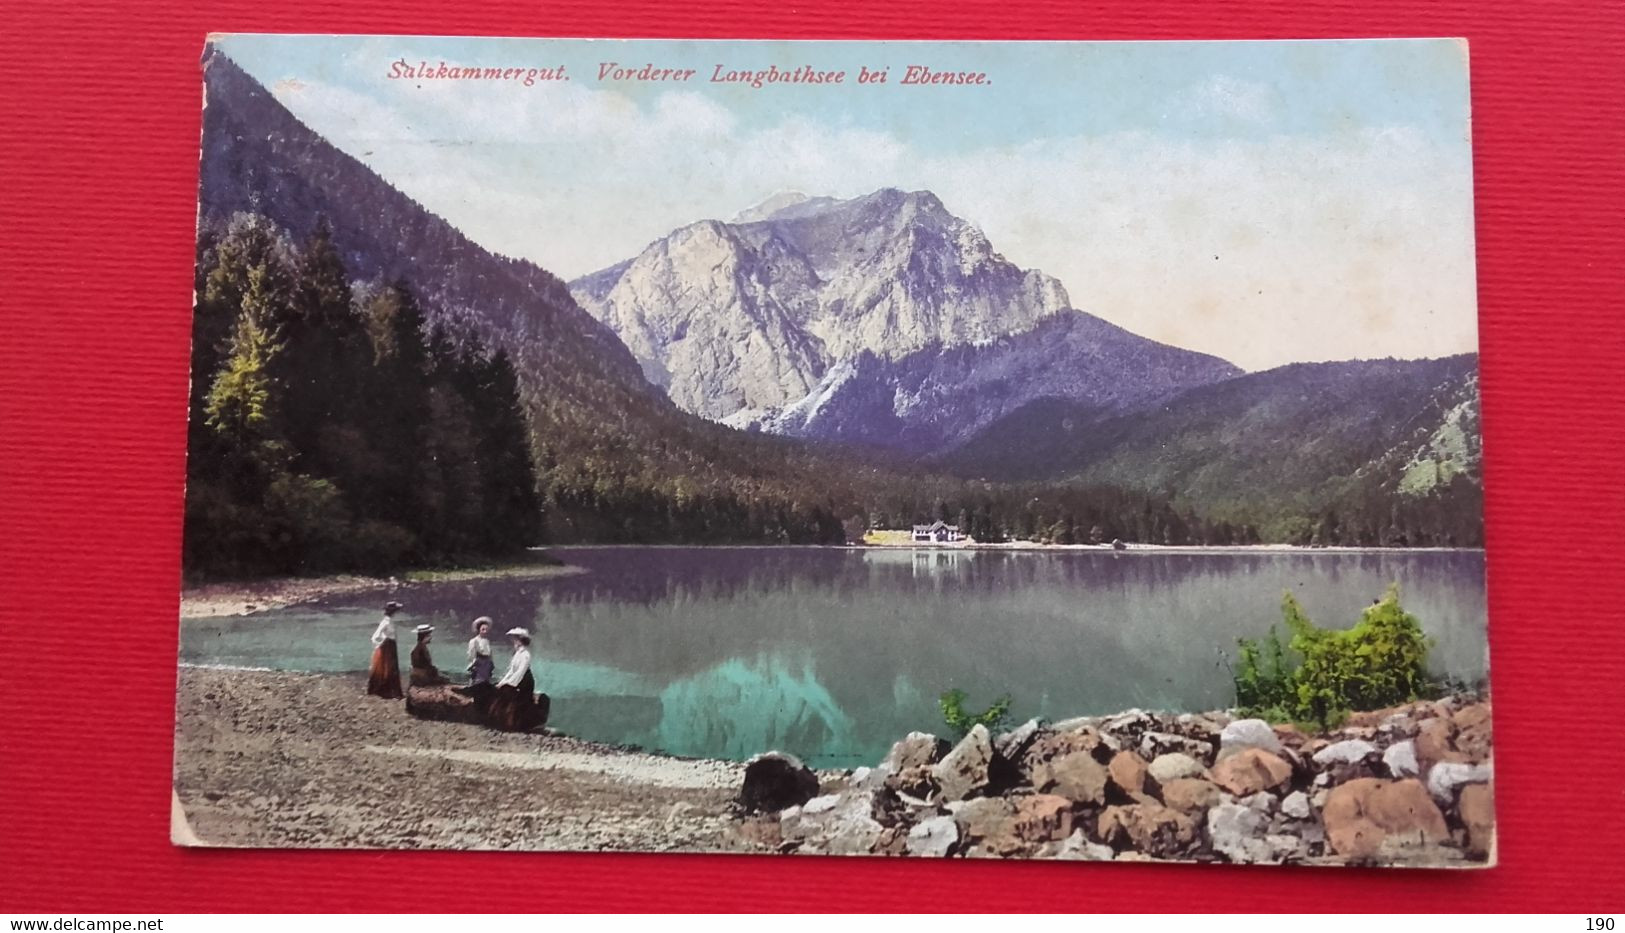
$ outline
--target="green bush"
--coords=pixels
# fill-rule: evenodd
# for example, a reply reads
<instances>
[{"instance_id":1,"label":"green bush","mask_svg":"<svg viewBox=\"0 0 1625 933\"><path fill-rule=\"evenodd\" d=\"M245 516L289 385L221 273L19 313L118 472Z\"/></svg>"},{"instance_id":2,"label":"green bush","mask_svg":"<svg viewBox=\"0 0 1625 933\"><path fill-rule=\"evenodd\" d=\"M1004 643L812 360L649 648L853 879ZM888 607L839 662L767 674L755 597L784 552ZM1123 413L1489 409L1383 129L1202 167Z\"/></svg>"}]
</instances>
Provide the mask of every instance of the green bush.
<instances>
[{"instance_id":1,"label":"green bush","mask_svg":"<svg viewBox=\"0 0 1625 933\"><path fill-rule=\"evenodd\" d=\"M962 738L976 725L981 724L991 731L997 731L1007 724L1012 698L1007 694L998 699L984 711L978 714L971 713L964 708L965 692L955 687L942 694L938 702L946 725L955 735Z\"/></svg>"},{"instance_id":2,"label":"green bush","mask_svg":"<svg viewBox=\"0 0 1625 933\"><path fill-rule=\"evenodd\" d=\"M1400 606L1397 587L1391 587L1383 598L1363 612L1359 621L1350 629L1323 629L1314 625L1290 592L1283 597L1282 613L1290 641L1284 647L1273 626L1263 639L1238 639L1238 660L1233 672L1237 704L1245 714L1275 721L1305 722L1324 729L1336 726L1353 710L1373 710L1408 702L1436 693L1436 685L1426 671L1426 659L1433 642L1423 634L1419 621Z\"/></svg>"}]
</instances>

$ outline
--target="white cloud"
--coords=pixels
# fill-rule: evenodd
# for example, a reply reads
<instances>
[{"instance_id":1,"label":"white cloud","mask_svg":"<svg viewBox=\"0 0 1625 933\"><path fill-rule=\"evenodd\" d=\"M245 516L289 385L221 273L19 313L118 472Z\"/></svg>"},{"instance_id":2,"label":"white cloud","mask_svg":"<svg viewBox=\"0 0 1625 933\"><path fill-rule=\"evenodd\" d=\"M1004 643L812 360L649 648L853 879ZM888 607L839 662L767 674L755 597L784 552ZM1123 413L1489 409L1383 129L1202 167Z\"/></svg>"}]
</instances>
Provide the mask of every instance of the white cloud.
<instances>
[{"instance_id":1,"label":"white cloud","mask_svg":"<svg viewBox=\"0 0 1625 933\"><path fill-rule=\"evenodd\" d=\"M1186 116L1199 118L1213 118L1257 124L1267 123L1279 110L1279 99L1274 89L1265 84L1220 74L1216 75L1176 96L1171 103L1172 109L1183 111Z\"/></svg>"},{"instance_id":2,"label":"white cloud","mask_svg":"<svg viewBox=\"0 0 1625 933\"><path fill-rule=\"evenodd\" d=\"M849 196L884 186L932 189L956 212L978 224L1007 258L1061 278L1076 305L1151 337L1214 353L1252 369L1298 360L1443 355L1476 346L1469 176L1458 158L1405 128L1209 142L1131 133L1039 141L1017 147L944 155L915 151L886 132L824 124L791 113L763 128L746 129L732 112L702 94L673 90L643 105L618 92L563 85L544 90L444 83L402 89L395 105L309 80L276 93L311 126L492 249L529 258L568 278L625 259L673 228L703 218L724 218L780 189ZM1273 106L1269 87L1217 77L1188 98L1223 119L1264 120Z\"/></svg>"}]
</instances>

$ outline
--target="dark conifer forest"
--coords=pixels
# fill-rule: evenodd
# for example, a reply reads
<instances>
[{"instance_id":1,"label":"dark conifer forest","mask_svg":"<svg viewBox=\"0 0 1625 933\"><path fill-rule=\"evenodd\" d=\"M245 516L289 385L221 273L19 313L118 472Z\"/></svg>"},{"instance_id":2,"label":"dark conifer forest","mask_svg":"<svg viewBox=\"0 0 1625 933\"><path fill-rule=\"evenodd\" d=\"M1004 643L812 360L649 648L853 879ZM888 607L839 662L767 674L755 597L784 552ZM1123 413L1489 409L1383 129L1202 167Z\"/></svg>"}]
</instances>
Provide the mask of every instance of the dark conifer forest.
<instances>
[{"instance_id":1,"label":"dark conifer forest","mask_svg":"<svg viewBox=\"0 0 1625 933\"><path fill-rule=\"evenodd\" d=\"M329 569L389 570L404 565L458 561L511 553L539 538L540 521L535 476L514 370L505 352L454 339L441 328L428 329L410 285L399 281L354 288L325 226L297 245L260 215L240 214L223 229L204 231L199 248L186 512L186 566L201 575L245 575Z\"/></svg>"}]
</instances>

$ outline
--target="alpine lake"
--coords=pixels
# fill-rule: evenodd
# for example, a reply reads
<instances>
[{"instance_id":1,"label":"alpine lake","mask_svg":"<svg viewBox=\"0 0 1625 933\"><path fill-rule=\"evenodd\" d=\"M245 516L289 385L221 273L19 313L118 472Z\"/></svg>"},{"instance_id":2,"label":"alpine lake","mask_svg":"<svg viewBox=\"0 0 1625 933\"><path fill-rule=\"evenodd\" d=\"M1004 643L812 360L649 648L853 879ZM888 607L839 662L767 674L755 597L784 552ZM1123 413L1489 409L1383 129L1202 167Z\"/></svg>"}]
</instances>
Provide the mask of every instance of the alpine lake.
<instances>
[{"instance_id":1,"label":"alpine lake","mask_svg":"<svg viewBox=\"0 0 1625 933\"><path fill-rule=\"evenodd\" d=\"M435 624L434 661L454 679L462 679L471 619L491 615L497 673L507 666L509 650L500 633L516 625L532 630L535 679L553 699L550 727L572 735L681 756L744 759L770 749L789 751L816 767L872 766L908 731L946 732L937 700L949 688L962 688L973 711L1008 693L1012 725L1035 715L1059 719L1135 708L1188 711L1225 708L1234 702L1230 670L1238 637L1258 637L1279 624L1282 594L1292 592L1318 626L1347 627L1392 584L1434 642L1429 664L1436 673L1473 682L1487 674L1485 562L1482 551L1145 551L769 547L605 547L548 549L581 572L549 577L407 584L392 592L407 608L398 618L403 669L414 624ZM180 628L182 663L313 672L365 671L383 595L350 595L244 616L185 620Z\"/></svg>"}]
</instances>

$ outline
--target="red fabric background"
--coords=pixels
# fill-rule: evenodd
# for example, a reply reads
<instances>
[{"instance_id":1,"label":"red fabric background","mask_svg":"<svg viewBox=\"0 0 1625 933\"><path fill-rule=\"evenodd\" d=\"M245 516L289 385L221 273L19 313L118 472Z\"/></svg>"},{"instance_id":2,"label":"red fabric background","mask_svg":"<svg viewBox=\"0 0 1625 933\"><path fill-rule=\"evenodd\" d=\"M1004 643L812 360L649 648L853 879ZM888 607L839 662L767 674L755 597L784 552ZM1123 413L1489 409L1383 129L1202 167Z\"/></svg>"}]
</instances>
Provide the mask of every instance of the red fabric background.
<instances>
[{"instance_id":1,"label":"red fabric background","mask_svg":"<svg viewBox=\"0 0 1625 933\"><path fill-rule=\"evenodd\" d=\"M411 0L232 2L201 11L182 1L7 5L7 41L0 55L0 313L0 656L6 665L0 762L0 911L374 910L380 869L399 879L520 878L527 899L452 900L457 885L429 884L409 901L418 909L881 909L1620 910L1625 907L1625 578L1609 560L1625 537L1625 385L1622 106L1625 7L1618 3L1402 3L1343 0L1188 5L1162 0L1082 4L911 0L873 9L852 0L811 0L786 6L717 0L694 9L650 0L452 3ZM200 87L197 63L207 30L442 34L857 38L1226 38L1463 35L1471 40L1489 544L1501 866L1485 873L680 856L182 850L168 844L177 594ZM80 678L87 649L101 667L93 686ZM47 678L52 698L23 690Z\"/></svg>"}]
</instances>

